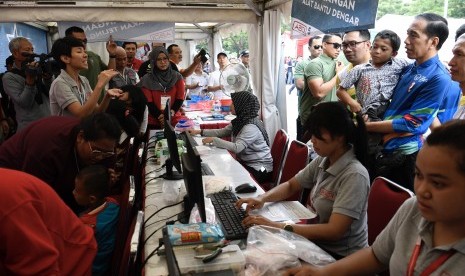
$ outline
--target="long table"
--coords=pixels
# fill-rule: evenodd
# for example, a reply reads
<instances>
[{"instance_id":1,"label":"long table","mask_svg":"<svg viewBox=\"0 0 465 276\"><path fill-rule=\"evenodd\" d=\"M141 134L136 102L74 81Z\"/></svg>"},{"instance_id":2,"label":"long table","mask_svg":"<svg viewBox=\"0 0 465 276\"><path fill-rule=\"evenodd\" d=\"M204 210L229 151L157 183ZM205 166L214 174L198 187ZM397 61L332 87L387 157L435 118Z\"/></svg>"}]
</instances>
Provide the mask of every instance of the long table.
<instances>
[{"instance_id":1,"label":"long table","mask_svg":"<svg viewBox=\"0 0 465 276\"><path fill-rule=\"evenodd\" d=\"M145 217L144 240L148 239L144 247L144 259L152 253L159 245L159 240L162 236L161 228L165 226L167 221L173 220L177 219L176 215L182 211L182 204L180 204L158 211L163 208L171 204L167 200L171 197L163 191L163 186L169 185L171 187L180 191L178 196L173 200L175 203L180 202L185 194L185 188L182 180L171 181L156 177L164 173L164 170L158 171L163 163L163 157L160 164L156 164L151 156L154 154L154 150L149 148L145 170L146 174L145 197L144 207ZM261 187L257 184L246 169L236 160L231 155L227 150L214 147L213 146L207 155L201 155L202 161L208 164L216 176L227 177L231 180L231 185L233 188L246 182L255 184L257 191L253 193L242 195L254 197L264 192ZM168 269L166 263L165 257L160 257L155 254L147 261L145 268L145 275L168 275ZM151 131L149 142L150 143L154 136L156 131ZM201 137L194 137L198 144L201 145ZM157 211L159 212L147 221L148 218Z\"/></svg>"}]
</instances>

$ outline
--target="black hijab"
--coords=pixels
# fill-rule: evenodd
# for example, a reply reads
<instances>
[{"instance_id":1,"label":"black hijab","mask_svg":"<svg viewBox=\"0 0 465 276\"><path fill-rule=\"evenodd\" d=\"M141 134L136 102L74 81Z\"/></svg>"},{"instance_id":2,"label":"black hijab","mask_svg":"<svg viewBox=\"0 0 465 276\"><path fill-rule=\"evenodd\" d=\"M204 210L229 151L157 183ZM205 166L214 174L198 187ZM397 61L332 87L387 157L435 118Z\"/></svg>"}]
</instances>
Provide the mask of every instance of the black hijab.
<instances>
[{"instance_id":1,"label":"black hijab","mask_svg":"<svg viewBox=\"0 0 465 276\"><path fill-rule=\"evenodd\" d=\"M178 80L182 79L182 75L174 70L170 66L165 70L160 70L156 65L156 61L160 54L163 53L168 57L169 57L167 50L163 47L159 46L160 47L154 47L149 56L150 63L152 70L148 74L144 75L140 82L140 86L151 90L166 91L170 90L175 85Z\"/></svg>"},{"instance_id":2,"label":"black hijab","mask_svg":"<svg viewBox=\"0 0 465 276\"><path fill-rule=\"evenodd\" d=\"M239 133L244 126L248 124L253 124L257 126L261 132L268 146L270 145L268 136L263 123L258 116L258 112L260 108L260 105L257 97L251 93L246 91L239 92L231 93L232 101L234 105L234 109L236 113L236 118L231 121L233 134L235 136Z\"/></svg>"}]
</instances>

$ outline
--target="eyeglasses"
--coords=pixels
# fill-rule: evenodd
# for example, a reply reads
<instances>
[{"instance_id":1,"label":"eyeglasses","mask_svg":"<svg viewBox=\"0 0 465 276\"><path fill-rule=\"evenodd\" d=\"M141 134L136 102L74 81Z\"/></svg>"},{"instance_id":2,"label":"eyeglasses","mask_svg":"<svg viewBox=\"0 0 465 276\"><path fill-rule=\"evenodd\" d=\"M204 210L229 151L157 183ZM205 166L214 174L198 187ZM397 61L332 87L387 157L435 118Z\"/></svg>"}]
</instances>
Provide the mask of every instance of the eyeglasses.
<instances>
[{"instance_id":1,"label":"eyeglasses","mask_svg":"<svg viewBox=\"0 0 465 276\"><path fill-rule=\"evenodd\" d=\"M324 43L331 44L332 45L334 49L340 49L341 48L341 44L340 43L330 42L326 42Z\"/></svg>"},{"instance_id":2,"label":"eyeglasses","mask_svg":"<svg viewBox=\"0 0 465 276\"><path fill-rule=\"evenodd\" d=\"M317 50L322 48L322 45L315 45L314 44L313 49Z\"/></svg>"},{"instance_id":3,"label":"eyeglasses","mask_svg":"<svg viewBox=\"0 0 465 276\"><path fill-rule=\"evenodd\" d=\"M349 48L354 49L358 44L366 42L368 40L363 40L365 41L352 41L345 43L347 42L343 42L342 44L342 48L345 49Z\"/></svg>"},{"instance_id":4,"label":"eyeglasses","mask_svg":"<svg viewBox=\"0 0 465 276\"><path fill-rule=\"evenodd\" d=\"M103 159L109 158L114 156L115 154L114 150L112 151L103 151L95 149L93 149L89 141L88 140L88 144L90 149L92 153L92 155L101 157Z\"/></svg>"}]
</instances>

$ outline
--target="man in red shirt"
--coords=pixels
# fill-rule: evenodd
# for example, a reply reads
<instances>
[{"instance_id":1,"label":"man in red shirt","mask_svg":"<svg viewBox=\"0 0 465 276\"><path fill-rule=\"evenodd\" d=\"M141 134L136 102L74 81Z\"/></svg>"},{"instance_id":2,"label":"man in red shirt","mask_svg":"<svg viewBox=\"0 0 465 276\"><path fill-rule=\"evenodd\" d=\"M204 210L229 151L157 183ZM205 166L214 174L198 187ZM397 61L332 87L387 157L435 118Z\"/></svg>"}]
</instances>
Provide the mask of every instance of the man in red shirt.
<instances>
[{"instance_id":1,"label":"man in red shirt","mask_svg":"<svg viewBox=\"0 0 465 276\"><path fill-rule=\"evenodd\" d=\"M2 197L0 204L0 275L91 275L91 268L97 249L92 228L85 226L64 203L50 186L34 176L18 171L6 169L0 169L0 193Z\"/></svg>"},{"instance_id":2,"label":"man in red shirt","mask_svg":"<svg viewBox=\"0 0 465 276\"><path fill-rule=\"evenodd\" d=\"M124 42L122 46L126 52L127 56L127 67L128 67L138 72L139 68L143 62L143 61L138 59L135 57L137 50L137 43L135 42Z\"/></svg>"}]
</instances>

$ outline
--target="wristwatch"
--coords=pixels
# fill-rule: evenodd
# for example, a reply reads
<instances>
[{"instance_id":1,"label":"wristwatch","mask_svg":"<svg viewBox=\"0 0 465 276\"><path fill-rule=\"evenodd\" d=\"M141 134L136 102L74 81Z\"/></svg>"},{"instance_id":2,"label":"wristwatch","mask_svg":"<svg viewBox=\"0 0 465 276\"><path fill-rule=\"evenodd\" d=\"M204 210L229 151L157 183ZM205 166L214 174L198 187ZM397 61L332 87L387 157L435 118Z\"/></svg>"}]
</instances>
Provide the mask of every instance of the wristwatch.
<instances>
[{"instance_id":1,"label":"wristwatch","mask_svg":"<svg viewBox=\"0 0 465 276\"><path fill-rule=\"evenodd\" d=\"M290 232L294 232L294 228L293 228L292 224L286 223L283 228L285 230Z\"/></svg>"}]
</instances>

